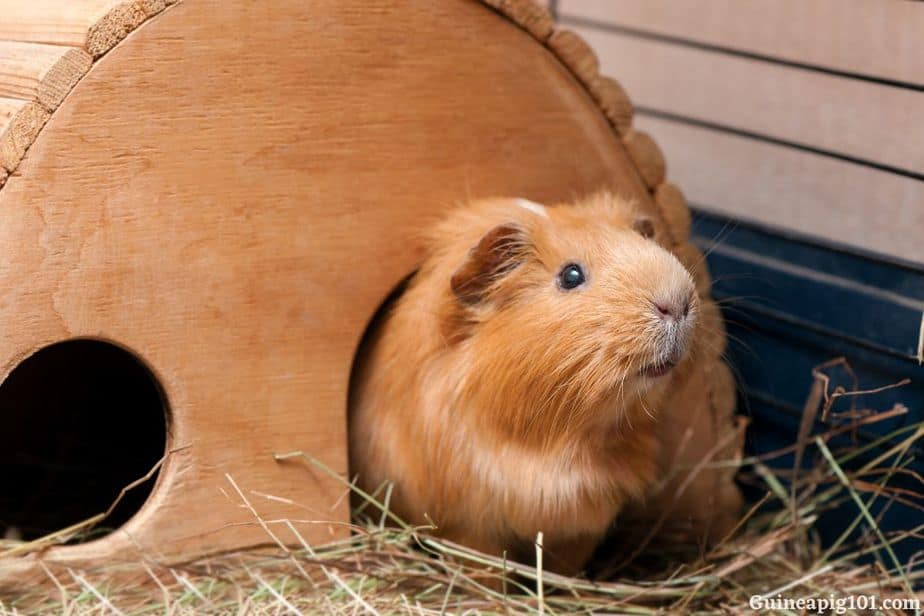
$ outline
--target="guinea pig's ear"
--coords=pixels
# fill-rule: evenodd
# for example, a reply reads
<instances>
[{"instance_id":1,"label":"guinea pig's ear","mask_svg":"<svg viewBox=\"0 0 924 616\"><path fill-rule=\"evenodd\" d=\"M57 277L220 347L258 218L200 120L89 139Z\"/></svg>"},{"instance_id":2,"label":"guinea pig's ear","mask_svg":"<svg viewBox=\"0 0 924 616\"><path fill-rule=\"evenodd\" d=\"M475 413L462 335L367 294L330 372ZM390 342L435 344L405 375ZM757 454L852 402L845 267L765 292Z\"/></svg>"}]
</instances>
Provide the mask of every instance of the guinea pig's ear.
<instances>
[{"instance_id":1,"label":"guinea pig's ear","mask_svg":"<svg viewBox=\"0 0 924 616\"><path fill-rule=\"evenodd\" d=\"M493 283L505 274L520 265L527 255L527 238L524 230L514 224L502 224L491 229L469 251L463 264L454 272L450 282L452 291L462 304L476 304L484 298Z\"/></svg>"}]
</instances>

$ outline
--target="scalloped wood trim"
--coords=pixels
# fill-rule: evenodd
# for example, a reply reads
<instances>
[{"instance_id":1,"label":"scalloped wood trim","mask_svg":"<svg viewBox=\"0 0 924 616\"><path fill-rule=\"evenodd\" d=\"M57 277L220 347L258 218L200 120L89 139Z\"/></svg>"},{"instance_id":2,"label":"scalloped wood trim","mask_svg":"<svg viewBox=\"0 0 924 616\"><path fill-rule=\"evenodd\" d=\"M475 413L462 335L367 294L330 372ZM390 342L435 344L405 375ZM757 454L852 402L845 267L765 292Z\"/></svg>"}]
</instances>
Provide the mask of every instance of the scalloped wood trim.
<instances>
[{"instance_id":1,"label":"scalloped wood trim","mask_svg":"<svg viewBox=\"0 0 924 616\"><path fill-rule=\"evenodd\" d=\"M53 111L77 82L89 69L92 62L91 56L83 49L53 45L6 41L0 41L0 97L4 97L37 102L49 111Z\"/></svg>"},{"instance_id":2,"label":"scalloped wood trim","mask_svg":"<svg viewBox=\"0 0 924 616\"><path fill-rule=\"evenodd\" d=\"M563 29L556 29L547 41L547 45L572 72L586 88L599 78L599 62L593 49L578 35L572 31Z\"/></svg>"},{"instance_id":3,"label":"scalloped wood trim","mask_svg":"<svg viewBox=\"0 0 924 616\"><path fill-rule=\"evenodd\" d=\"M624 142L642 178L653 193L666 179L666 164L660 149L649 134L631 129L624 137Z\"/></svg>"},{"instance_id":4,"label":"scalloped wood trim","mask_svg":"<svg viewBox=\"0 0 924 616\"><path fill-rule=\"evenodd\" d=\"M523 2L516 0L482 0L483 3L495 9L523 28L539 41L545 43L552 34L555 26L554 20L546 8L534 2Z\"/></svg>"},{"instance_id":5,"label":"scalloped wood trim","mask_svg":"<svg viewBox=\"0 0 924 616\"><path fill-rule=\"evenodd\" d=\"M0 124L3 128L0 134L0 166L10 172L14 171L25 152L37 136L41 128L50 116L49 112L36 102L4 98L0 102Z\"/></svg>"},{"instance_id":6,"label":"scalloped wood trim","mask_svg":"<svg viewBox=\"0 0 924 616\"><path fill-rule=\"evenodd\" d=\"M4 170L0 180L1 189L9 173L14 172L50 115L91 67L94 60L99 58L149 18L159 13L177 0L50 0L0 0L0 125L0 166Z\"/></svg>"},{"instance_id":7,"label":"scalloped wood trim","mask_svg":"<svg viewBox=\"0 0 924 616\"><path fill-rule=\"evenodd\" d=\"M600 75L588 85L588 89L613 127L620 136L625 136L631 129L634 112L630 99L620 83L613 79L605 76Z\"/></svg>"},{"instance_id":8,"label":"scalloped wood trim","mask_svg":"<svg viewBox=\"0 0 924 616\"><path fill-rule=\"evenodd\" d=\"M691 215L682 192L677 186L669 182L665 182L656 187L654 194L655 201L661 211L675 244L689 237L691 229Z\"/></svg>"}]
</instances>

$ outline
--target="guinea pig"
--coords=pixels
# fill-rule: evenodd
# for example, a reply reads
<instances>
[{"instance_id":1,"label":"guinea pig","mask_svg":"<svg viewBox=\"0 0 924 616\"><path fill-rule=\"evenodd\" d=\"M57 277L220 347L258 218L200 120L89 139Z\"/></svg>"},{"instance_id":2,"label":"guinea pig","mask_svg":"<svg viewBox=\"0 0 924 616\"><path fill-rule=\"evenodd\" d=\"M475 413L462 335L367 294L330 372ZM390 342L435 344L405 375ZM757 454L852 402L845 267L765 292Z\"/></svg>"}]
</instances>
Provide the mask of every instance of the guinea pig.
<instances>
[{"instance_id":1,"label":"guinea pig","mask_svg":"<svg viewBox=\"0 0 924 616\"><path fill-rule=\"evenodd\" d=\"M435 524L434 534L490 554L529 561L538 531L544 533L544 561L550 569L571 575L580 571L624 504L641 496L659 472L655 416L677 364L685 360L698 310L694 281L679 261L655 240L656 224L629 201L603 192L576 203L545 206L521 199L480 200L455 209L426 235L426 258L370 338L355 373L350 402L350 453L352 472L364 490L373 491L386 481L394 484L389 507L409 524Z\"/></svg>"}]
</instances>

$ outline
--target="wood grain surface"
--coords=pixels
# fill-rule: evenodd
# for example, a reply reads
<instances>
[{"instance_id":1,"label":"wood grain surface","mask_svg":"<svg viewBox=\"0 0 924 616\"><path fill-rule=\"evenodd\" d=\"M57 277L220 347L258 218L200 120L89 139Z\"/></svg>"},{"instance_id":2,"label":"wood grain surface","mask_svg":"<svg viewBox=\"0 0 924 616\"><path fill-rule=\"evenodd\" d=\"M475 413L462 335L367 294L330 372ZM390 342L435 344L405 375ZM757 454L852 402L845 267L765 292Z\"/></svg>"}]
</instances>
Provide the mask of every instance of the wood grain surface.
<instances>
[{"instance_id":1,"label":"wood grain surface","mask_svg":"<svg viewBox=\"0 0 924 616\"><path fill-rule=\"evenodd\" d=\"M331 524L304 524L299 528L311 542L344 536L348 507L343 484L306 464L275 462L272 454L303 449L340 473L346 473L346 391L353 355L367 322L393 286L415 267L417 230L457 200L500 194L551 202L607 184L650 204L648 193L603 114L566 68L525 31L474 2L411 3L398 10L379 2L299 2L235 4L188 0L155 18L98 62L53 116L0 194L1 320L17 326L0 330L0 373L7 374L22 358L55 341L84 336L116 340L152 366L166 392L173 418L169 455L149 503L125 527L99 542L46 552L45 563L82 563L155 554L164 559L262 543L268 539L231 485L228 475L266 519L331 520ZM26 559L2 565L16 571L32 564Z\"/></svg>"},{"instance_id":2,"label":"wood grain surface","mask_svg":"<svg viewBox=\"0 0 924 616\"><path fill-rule=\"evenodd\" d=\"M872 3L859 0L778 1L732 0L625 0L618 2L563 0L557 4L562 21L588 41L597 53L603 70L618 75L636 105L637 128L648 131L663 148L671 176L682 186L696 207L907 261L924 263L924 254L916 237L924 216L924 41L924 3L893 0Z\"/></svg>"},{"instance_id":3,"label":"wood grain surface","mask_svg":"<svg viewBox=\"0 0 924 616\"><path fill-rule=\"evenodd\" d=\"M576 31L597 51L604 72L618 76L636 105L723 126L752 132L898 168L924 173L924 94L913 90L897 88L738 57L578 27ZM919 47L924 56L923 41Z\"/></svg>"},{"instance_id":4,"label":"wood grain surface","mask_svg":"<svg viewBox=\"0 0 924 616\"><path fill-rule=\"evenodd\" d=\"M689 223L682 194L664 184L664 161L655 142L630 128L632 109L621 86L599 76L593 52L573 35L551 30L546 14L522 0L393 3L380 0L238 3L185 0L153 18L165 2L75 2L54 12L51 0L9 3L0 38L74 46L97 60L49 119L34 77L17 82L16 97L0 101L0 117L8 126L11 175L0 193L0 320L17 326L0 330L0 377L40 347L80 336L114 341L137 354L154 371L166 393L171 414L168 456L149 502L127 524L101 541L43 552L40 564L52 568L148 557L163 562L266 543L270 538L255 517L296 520L302 536L315 543L346 535L348 515L343 481L304 462L276 463L274 454L301 450L346 476L346 392L354 353L368 322L385 297L418 263L420 230L459 200L511 194L542 202L569 200L576 194L610 186L670 225L677 250L699 264L699 255L685 237ZM678 462L696 462L731 430L732 400L711 395L717 384L702 380L722 362L714 353L680 381L678 391L698 386L698 413L678 402L664 420L677 434L696 433ZM727 471L704 475L698 486L717 498L686 497L676 508L683 520L709 518L718 504L732 513L738 500ZM0 585L21 583L26 573L41 575L35 555L0 562ZM38 76L38 55L20 73ZM709 334L725 343L720 320ZM702 285L704 311L714 307ZM144 14L149 21L125 39ZM688 417L707 417L694 427Z\"/></svg>"},{"instance_id":5,"label":"wood grain surface","mask_svg":"<svg viewBox=\"0 0 924 616\"><path fill-rule=\"evenodd\" d=\"M691 202L728 215L779 227L784 227L880 253L900 256L911 261L924 262L924 244L919 239L924 226L924 182L797 150L664 120L639 117L636 124L656 137L670 163L671 178L680 185Z\"/></svg>"},{"instance_id":6,"label":"wood grain surface","mask_svg":"<svg viewBox=\"0 0 924 616\"><path fill-rule=\"evenodd\" d=\"M920 2L901 0L885 0L874 2L863 0L714 0L560 0L557 5L559 14L566 24L569 16L576 16L720 47L779 58L840 71L863 74L924 85L924 54L920 53L921 35L924 30L924 8Z\"/></svg>"}]
</instances>

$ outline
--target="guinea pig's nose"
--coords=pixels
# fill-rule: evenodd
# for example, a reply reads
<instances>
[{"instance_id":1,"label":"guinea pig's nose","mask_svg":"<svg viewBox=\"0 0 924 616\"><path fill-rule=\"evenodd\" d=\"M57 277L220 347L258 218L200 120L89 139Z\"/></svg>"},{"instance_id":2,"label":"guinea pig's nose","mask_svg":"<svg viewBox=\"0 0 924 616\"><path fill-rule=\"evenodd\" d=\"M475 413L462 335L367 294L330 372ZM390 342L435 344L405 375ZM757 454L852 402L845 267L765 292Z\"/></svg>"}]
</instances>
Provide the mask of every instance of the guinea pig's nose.
<instances>
[{"instance_id":1,"label":"guinea pig's nose","mask_svg":"<svg viewBox=\"0 0 924 616\"><path fill-rule=\"evenodd\" d=\"M665 320L671 320L678 321L685 317L689 314L690 308L692 301L692 295L687 295L685 299L679 300L656 301L654 305L660 317Z\"/></svg>"}]
</instances>

